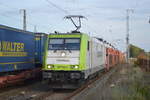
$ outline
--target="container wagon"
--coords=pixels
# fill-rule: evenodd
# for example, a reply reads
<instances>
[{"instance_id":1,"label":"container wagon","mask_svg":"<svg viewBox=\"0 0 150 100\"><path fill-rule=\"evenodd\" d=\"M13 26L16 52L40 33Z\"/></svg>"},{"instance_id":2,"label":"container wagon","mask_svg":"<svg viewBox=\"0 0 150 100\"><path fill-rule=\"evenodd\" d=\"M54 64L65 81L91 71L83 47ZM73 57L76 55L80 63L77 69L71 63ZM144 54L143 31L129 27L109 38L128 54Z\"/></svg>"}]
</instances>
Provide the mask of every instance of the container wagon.
<instances>
[{"instance_id":1,"label":"container wagon","mask_svg":"<svg viewBox=\"0 0 150 100\"><path fill-rule=\"evenodd\" d=\"M35 33L35 66L40 67L44 66L43 65L43 62L44 60L43 61L45 49L45 44L47 40L47 34L43 33Z\"/></svg>"},{"instance_id":2,"label":"container wagon","mask_svg":"<svg viewBox=\"0 0 150 100\"><path fill-rule=\"evenodd\" d=\"M108 70L113 67L119 64L123 64L125 60L125 56L124 53L123 53L120 51L116 49L110 45L108 47L107 45L106 52L106 69Z\"/></svg>"},{"instance_id":3,"label":"container wagon","mask_svg":"<svg viewBox=\"0 0 150 100\"><path fill-rule=\"evenodd\" d=\"M39 68L35 68L35 50L34 33L29 32L13 28L2 25L0 25L0 87L2 87L6 85L13 84L14 84L23 80L25 80L31 78L36 77L36 73L40 71L40 69Z\"/></svg>"},{"instance_id":4,"label":"container wagon","mask_svg":"<svg viewBox=\"0 0 150 100\"><path fill-rule=\"evenodd\" d=\"M101 38L96 38L100 41L102 41L105 47L106 52L105 61L105 71L107 71L111 69L113 67L118 64L124 63L125 59L125 57L124 53L123 53L120 51L114 48L114 46L113 46L109 43L106 41L105 41Z\"/></svg>"}]
</instances>

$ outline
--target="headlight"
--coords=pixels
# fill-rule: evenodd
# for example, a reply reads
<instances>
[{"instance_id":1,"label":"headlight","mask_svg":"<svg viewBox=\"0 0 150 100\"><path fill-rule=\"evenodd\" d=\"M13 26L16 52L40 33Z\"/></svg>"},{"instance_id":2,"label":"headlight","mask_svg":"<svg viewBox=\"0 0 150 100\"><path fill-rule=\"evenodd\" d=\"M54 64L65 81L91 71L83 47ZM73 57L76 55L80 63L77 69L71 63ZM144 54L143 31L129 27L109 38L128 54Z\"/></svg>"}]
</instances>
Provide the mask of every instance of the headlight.
<instances>
[{"instance_id":1,"label":"headlight","mask_svg":"<svg viewBox=\"0 0 150 100\"><path fill-rule=\"evenodd\" d=\"M63 52L64 53L61 53L62 58L63 57L67 54Z\"/></svg>"},{"instance_id":2,"label":"headlight","mask_svg":"<svg viewBox=\"0 0 150 100\"><path fill-rule=\"evenodd\" d=\"M78 69L80 67L76 65L76 66L73 67L76 69Z\"/></svg>"},{"instance_id":3,"label":"headlight","mask_svg":"<svg viewBox=\"0 0 150 100\"><path fill-rule=\"evenodd\" d=\"M49 69L53 67L50 65L47 66Z\"/></svg>"}]
</instances>

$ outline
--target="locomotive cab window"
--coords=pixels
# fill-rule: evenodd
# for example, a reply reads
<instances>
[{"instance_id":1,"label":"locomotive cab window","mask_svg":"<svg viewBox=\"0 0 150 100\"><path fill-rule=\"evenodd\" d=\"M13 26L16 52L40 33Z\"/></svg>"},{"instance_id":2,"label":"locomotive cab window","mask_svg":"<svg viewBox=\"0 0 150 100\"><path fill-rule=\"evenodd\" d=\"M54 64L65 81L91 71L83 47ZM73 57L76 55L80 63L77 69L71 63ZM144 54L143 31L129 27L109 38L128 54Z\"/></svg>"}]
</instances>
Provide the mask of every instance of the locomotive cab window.
<instances>
[{"instance_id":1,"label":"locomotive cab window","mask_svg":"<svg viewBox=\"0 0 150 100\"><path fill-rule=\"evenodd\" d=\"M80 50L80 39L78 38L62 38L58 39L57 37L57 39L53 38L50 38L49 41L49 50Z\"/></svg>"},{"instance_id":2,"label":"locomotive cab window","mask_svg":"<svg viewBox=\"0 0 150 100\"><path fill-rule=\"evenodd\" d=\"M51 44L63 44L64 40L65 39L50 39L49 42Z\"/></svg>"},{"instance_id":3,"label":"locomotive cab window","mask_svg":"<svg viewBox=\"0 0 150 100\"><path fill-rule=\"evenodd\" d=\"M71 50L79 50L80 48L80 39L65 39L65 48Z\"/></svg>"}]
</instances>

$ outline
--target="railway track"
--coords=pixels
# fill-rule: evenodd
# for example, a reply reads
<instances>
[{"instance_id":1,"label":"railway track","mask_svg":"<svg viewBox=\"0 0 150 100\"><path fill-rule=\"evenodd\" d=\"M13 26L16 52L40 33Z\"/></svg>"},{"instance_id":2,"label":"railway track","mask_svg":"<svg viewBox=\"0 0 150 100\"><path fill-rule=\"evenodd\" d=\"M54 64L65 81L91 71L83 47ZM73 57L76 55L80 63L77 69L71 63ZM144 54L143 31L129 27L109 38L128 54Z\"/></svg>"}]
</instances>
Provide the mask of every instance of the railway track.
<instances>
[{"instance_id":1,"label":"railway track","mask_svg":"<svg viewBox=\"0 0 150 100\"><path fill-rule=\"evenodd\" d=\"M83 93L83 96L85 92L86 94L86 91L89 91L87 90L93 87L96 87L96 85L99 85L97 84L101 82L101 85L105 84L107 80L117 69L115 66L115 68L107 72L104 72L100 74L95 78L86 83L86 84L75 91L70 95L66 98L62 100L79 100L78 97L80 98L80 93L82 95ZM81 98L80 100L82 100Z\"/></svg>"},{"instance_id":2,"label":"railway track","mask_svg":"<svg viewBox=\"0 0 150 100\"><path fill-rule=\"evenodd\" d=\"M98 81L102 83L102 84L106 84L105 83L110 76L117 70L119 69L116 67L114 68L108 72L106 72L102 73L95 78L92 79L79 88L75 90L54 90L50 89L50 87L45 83L39 82L34 84L28 85L30 86L23 87L16 89L14 89L4 93L0 93L0 100L76 100L78 99L74 99L81 94L83 94L83 91L92 87L93 84L95 87Z\"/></svg>"}]
</instances>

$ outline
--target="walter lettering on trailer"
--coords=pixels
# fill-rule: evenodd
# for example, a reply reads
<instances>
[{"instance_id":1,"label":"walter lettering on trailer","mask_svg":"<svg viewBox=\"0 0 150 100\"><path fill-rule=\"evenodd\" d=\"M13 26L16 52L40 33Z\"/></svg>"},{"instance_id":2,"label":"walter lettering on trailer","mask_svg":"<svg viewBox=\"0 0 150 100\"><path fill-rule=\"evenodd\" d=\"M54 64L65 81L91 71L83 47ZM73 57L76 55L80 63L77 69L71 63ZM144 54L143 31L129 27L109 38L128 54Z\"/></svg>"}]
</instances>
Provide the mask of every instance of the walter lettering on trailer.
<instances>
[{"instance_id":1,"label":"walter lettering on trailer","mask_svg":"<svg viewBox=\"0 0 150 100\"><path fill-rule=\"evenodd\" d=\"M25 48L24 43L14 42L4 41L0 41L0 56L27 56L27 53L23 51L25 51L24 48L24 46Z\"/></svg>"}]
</instances>

